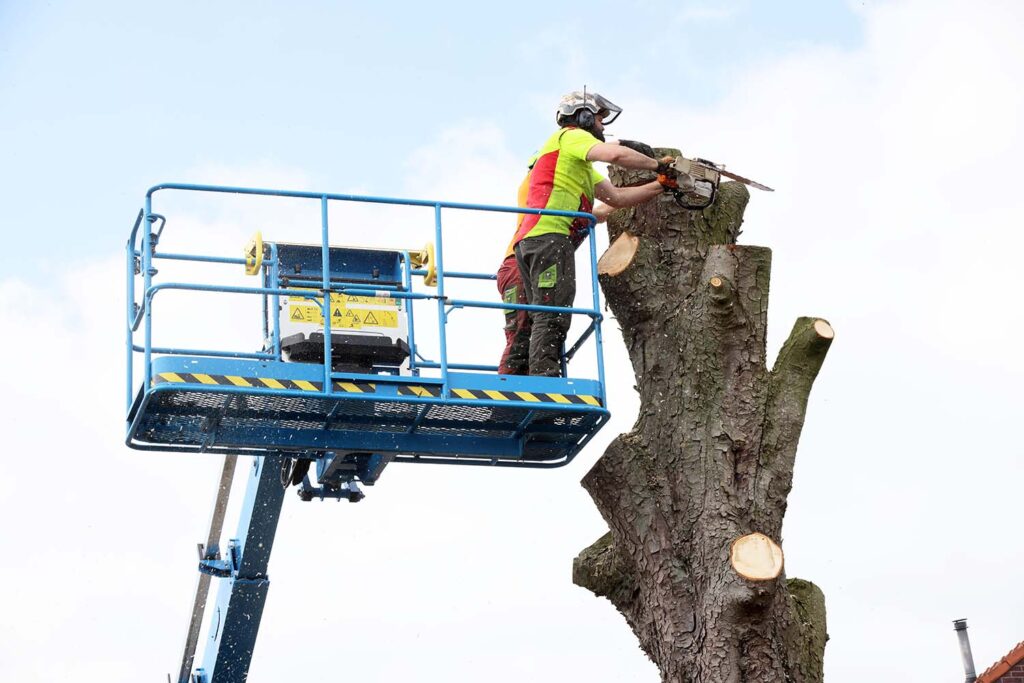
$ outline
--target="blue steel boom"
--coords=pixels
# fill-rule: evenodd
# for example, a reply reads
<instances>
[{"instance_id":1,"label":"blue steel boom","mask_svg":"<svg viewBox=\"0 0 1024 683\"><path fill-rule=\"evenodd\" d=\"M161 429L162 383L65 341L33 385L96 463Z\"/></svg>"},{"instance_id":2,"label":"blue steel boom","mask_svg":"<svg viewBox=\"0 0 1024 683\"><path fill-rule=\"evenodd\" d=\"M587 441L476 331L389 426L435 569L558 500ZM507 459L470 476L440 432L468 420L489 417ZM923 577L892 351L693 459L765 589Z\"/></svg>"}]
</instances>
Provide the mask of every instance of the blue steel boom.
<instances>
[{"instance_id":1,"label":"blue steel boom","mask_svg":"<svg viewBox=\"0 0 1024 683\"><path fill-rule=\"evenodd\" d=\"M126 245L127 446L140 450L224 454L224 464L206 544L200 546L199 576L178 683L237 683L246 680L269 584L267 568L286 487L296 483L301 500L336 498L356 502L365 497L359 485L373 485L390 462L541 468L560 467L570 462L607 420L594 220L590 214L432 201L202 185L162 184L149 189ZM496 366L449 361L446 330L450 314L457 310L484 309L555 310L545 307L451 298L446 280L493 280L495 275L444 270L442 210L563 215L589 219L591 308L556 309L591 320L579 338L563 353L561 378L498 375ZM245 258L158 252L167 218L153 212L153 197L161 190L286 197L319 201L321 209L320 244L298 245L257 240ZM263 347L258 352L153 346L153 304L175 290L203 295L244 294L263 298ZM432 207L434 249L415 251L329 246L328 203L332 201ZM244 267L261 278L259 287L180 282L154 283L159 259ZM238 455L253 457L237 533L223 551L219 543L236 462ZM415 301L436 307L438 360L424 359L416 342ZM597 378L568 377L568 365L578 351L593 339ZM210 581L220 580L201 665L193 667ZM437 280L435 293L416 291L414 276ZM386 328L357 329L360 316ZM282 336L283 325L315 331ZM135 366L141 356L141 384L135 385Z\"/></svg>"}]
</instances>

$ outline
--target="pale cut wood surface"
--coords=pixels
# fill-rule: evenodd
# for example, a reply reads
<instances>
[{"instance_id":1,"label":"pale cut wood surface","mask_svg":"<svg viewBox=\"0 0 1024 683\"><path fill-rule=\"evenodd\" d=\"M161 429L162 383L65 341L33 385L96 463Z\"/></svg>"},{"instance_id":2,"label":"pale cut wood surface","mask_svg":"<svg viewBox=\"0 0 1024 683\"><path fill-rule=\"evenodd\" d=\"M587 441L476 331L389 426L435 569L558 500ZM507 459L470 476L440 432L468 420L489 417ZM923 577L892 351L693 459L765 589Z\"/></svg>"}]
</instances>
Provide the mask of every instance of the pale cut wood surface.
<instances>
[{"instance_id":1,"label":"pale cut wood surface","mask_svg":"<svg viewBox=\"0 0 1024 683\"><path fill-rule=\"evenodd\" d=\"M615 240L600 258L598 264L598 274L615 276L623 272L631 263L639 245L639 238L625 231Z\"/></svg>"},{"instance_id":2,"label":"pale cut wood surface","mask_svg":"<svg viewBox=\"0 0 1024 683\"><path fill-rule=\"evenodd\" d=\"M783 551L772 539L763 534L755 532L740 537L733 541L730 552L730 560L735 571L744 578L755 581L772 580L779 576L783 567Z\"/></svg>"}]
</instances>

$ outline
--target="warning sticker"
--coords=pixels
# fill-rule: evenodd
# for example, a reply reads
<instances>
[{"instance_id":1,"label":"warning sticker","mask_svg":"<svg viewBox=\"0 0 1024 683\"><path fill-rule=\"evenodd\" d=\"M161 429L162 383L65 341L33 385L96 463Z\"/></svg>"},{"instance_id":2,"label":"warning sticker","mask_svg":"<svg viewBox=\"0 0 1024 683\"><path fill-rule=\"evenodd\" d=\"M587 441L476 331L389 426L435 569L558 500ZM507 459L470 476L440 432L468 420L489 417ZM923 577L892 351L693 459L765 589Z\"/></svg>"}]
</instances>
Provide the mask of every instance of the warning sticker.
<instances>
[{"instance_id":1,"label":"warning sticker","mask_svg":"<svg viewBox=\"0 0 1024 683\"><path fill-rule=\"evenodd\" d=\"M336 305L332 310L331 319L331 328L339 328L360 329L365 327L386 328L398 328L398 311L344 308ZM289 303L289 320L296 323L308 323L322 325L324 321L320 307L316 305Z\"/></svg>"},{"instance_id":2,"label":"warning sticker","mask_svg":"<svg viewBox=\"0 0 1024 683\"><path fill-rule=\"evenodd\" d=\"M363 327L398 328L398 313L394 311L378 311L348 308L343 316L335 317L332 313L332 326L337 319L342 327L348 327L359 328Z\"/></svg>"},{"instance_id":3,"label":"warning sticker","mask_svg":"<svg viewBox=\"0 0 1024 683\"><path fill-rule=\"evenodd\" d=\"M401 307L400 300L388 297L373 297L359 296L337 295L332 295L332 303L337 300L343 300L349 304L358 304L380 306L391 306L400 309Z\"/></svg>"},{"instance_id":4,"label":"warning sticker","mask_svg":"<svg viewBox=\"0 0 1024 683\"><path fill-rule=\"evenodd\" d=\"M385 296L376 297L372 296L353 296L336 293L331 293L331 305L333 310L336 307L346 308L350 305L367 305L377 307L388 307L401 310L401 300ZM315 299L300 299L310 303L314 302L319 303L322 301L322 296ZM307 290L312 293L318 290ZM306 288L298 288L297 289L303 290Z\"/></svg>"},{"instance_id":5,"label":"warning sticker","mask_svg":"<svg viewBox=\"0 0 1024 683\"><path fill-rule=\"evenodd\" d=\"M291 304L289 307L289 320L296 323L311 323L318 324L322 323L323 318L319 307L312 305L301 305Z\"/></svg>"},{"instance_id":6,"label":"warning sticker","mask_svg":"<svg viewBox=\"0 0 1024 683\"><path fill-rule=\"evenodd\" d=\"M402 300L390 297L354 296L332 293L330 298L331 320L332 328L360 329L364 327L397 329L399 325L399 313L402 309ZM322 297L315 298L289 297L287 301L288 319L291 323L297 323L323 325ZM312 293L317 290L307 290Z\"/></svg>"}]
</instances>

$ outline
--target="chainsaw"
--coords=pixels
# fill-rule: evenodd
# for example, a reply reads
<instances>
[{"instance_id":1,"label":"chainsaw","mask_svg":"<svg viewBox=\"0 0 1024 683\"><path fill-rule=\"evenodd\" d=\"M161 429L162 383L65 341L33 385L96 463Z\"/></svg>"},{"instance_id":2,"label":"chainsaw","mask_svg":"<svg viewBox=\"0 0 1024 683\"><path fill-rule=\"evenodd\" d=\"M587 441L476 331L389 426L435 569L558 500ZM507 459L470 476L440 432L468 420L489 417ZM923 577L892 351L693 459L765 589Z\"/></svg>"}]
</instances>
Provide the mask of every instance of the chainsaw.
<instances>
[{"instance_id":1,"label":"chainsaw","mask_svg":"<svg viewBox=\"0 0 1024 683\"><path fill-rule=\"evenodd\" d=\"M714 201L721 177L725 177L764 191L773 192L772 188L726 170L724 164L717 164L706 159L696 158L691 159L680 156L670 165L679 175L677 181L680 186L672 191L676 201L683 208L694 210L704 209Z\"/></svg>"}]
</instances>

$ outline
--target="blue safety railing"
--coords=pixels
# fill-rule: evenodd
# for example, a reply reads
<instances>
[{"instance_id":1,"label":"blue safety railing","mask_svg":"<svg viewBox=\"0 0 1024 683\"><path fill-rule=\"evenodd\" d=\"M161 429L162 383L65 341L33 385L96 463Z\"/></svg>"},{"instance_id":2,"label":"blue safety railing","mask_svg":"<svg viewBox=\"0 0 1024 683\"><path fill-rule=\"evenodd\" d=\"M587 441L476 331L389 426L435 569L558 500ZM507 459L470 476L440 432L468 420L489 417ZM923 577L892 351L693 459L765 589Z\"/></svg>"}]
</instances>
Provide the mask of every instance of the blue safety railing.
<instances>
[{"instance_id":1,"label":"blue safety railing","mask_svg":"<svg viewBox=\"0 0 1024 683\"><path fill-rule=\"evenodd\" d=\"M279 360L282 353L277 300L282 296L320 299L324 330L324 361L322 397L333 396L330 298L324 292L340 293L355 296L377 296L385 290L388 297L408 300L432 300L436 302L439 338L439 361L422 359L417 350L413 306L407 305L410 370L418 376L420 368L439 370L443 397L449 388L449 370L496 371L496 366L453 362L448 358L447 319L452 310L469 308L558 312L590 317L590 324L563 355L563 368L592 336L594 341L601 406L606 406L604 369L594 216L588 213L463 203L325 193L188 184L166 183L149 188L126 245L127 323L126 328L127 404L130 412L134 398L134 364L137 353L143 356L143 388L152 386L154 354L262 360ZM238 287L176 282L153 284L153 260L162 259L242 266L246 259L173 253L159 254L156 249L166 225L165 217L153 212L153 195L162 191L238 194L315 200L320 203L321 223L322 276L317 291L270 286L278 282L276 245L271 241L268 267L262 268L263 287ZM592 306L568 308L448 298L447 279L494 280L496 275L444 270L444 233L441 214L444 209L452 210L564 216L589 220L588 232ZM341 284L330 281L328 203L332 201L434 208L436 294L413 292L412 276L426 273L412 267L408 252L404 253L404 292L395 288ZM262 295L264 339L272 340L271 349L263 352L158 347L153 345L152 315L155 296L163 290L177 290ZM137 298L136 276L142 277L141 299ZM418 398L410 402L440 402L444 399ZM140 345L135 338L141 325L143 339ZM404 381L401 377L388 377L388 381ZM487 401L478 401L476 405L492 405ZM139 229L144 226L142 237L139 245Z\"/></svg>"}]
</instances>

